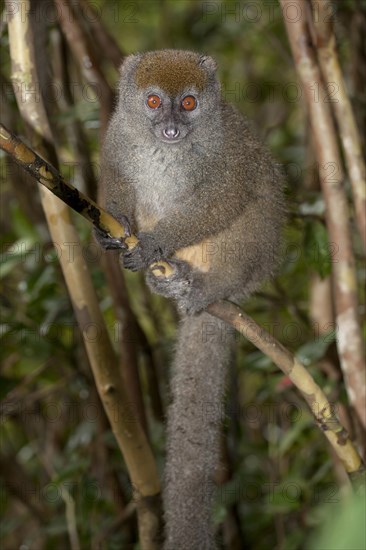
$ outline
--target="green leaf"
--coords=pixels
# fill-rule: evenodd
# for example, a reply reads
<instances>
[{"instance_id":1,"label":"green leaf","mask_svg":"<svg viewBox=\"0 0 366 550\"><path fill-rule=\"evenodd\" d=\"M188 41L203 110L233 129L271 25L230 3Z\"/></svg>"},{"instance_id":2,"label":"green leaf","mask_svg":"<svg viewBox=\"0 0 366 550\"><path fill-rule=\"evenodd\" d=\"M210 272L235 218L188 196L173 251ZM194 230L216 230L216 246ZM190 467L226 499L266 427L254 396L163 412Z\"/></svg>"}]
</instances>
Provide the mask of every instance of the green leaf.
<instances>
[{"instance_id":1,"label":"green leaf","mask_svg":"<svg viewBox=\"0 0 366 550\"><path fill-rule=\"evenodd\" d=\"M303 487L303 483L301 479L291 480L289 477L285 482L275 487L273 491L267 497L268 500L267 505L267 510L270 514L277 513L287 513L299 509L301 505L301 497L304 491Z\"/></svg>"},{"instance_id":2,"label":"green leaf","mask_svg":"<svg viewBox=\"0 0 366 550\"><path fill-rule=\"evenodd\" d=\"M312 418L308 415L302 415L301 418L296 420L292 425L285 433L283 437L281 437L278 449L279 456L283 456L292 446L295 442L299 441L300 435L309 425L313 423Z\"/></svg>"},{"instance_id":3,"label":"green leaf","mask_svg":"<svg viewBox=\"0 0 366 550\"><path fill-rule=\"evenodd\" d=\"M308 342L299 348L296 353L296 357L306 366L313 364L323 358L329 346L335 339L337 331L333 330L328 333L323 335L319 339Z\"/></svg>"},{"instance_id":4,"label":"green leaf","mask_svg":"<svg viewBox=\"0 0 366 550\"><path fill-rule=\"evenodd\" d=\"M59 484L66 480L69 480L74 478L85 471L86 471L89 466L89 460L84 459L80 459L73 462L74 463L68 464L63 470L59 471L52 481L57 484Z\"/></svg>"},{"instance_id":5,"label":"green leaf","mask_svg":"<svg viewBox=\"0 0 366 550\"><path fill-rule=\"evenodd\" d=\"M326 228L322 223L316 221L314 222L309 222L305 224L304 239L304 254L308 266L313 269L323 278L324 278L330 274L332 269L332 256Z\"/></svg>"},{"instance_id":6,"label":"green leaf","mask_svg":"<svg viewBox=\"0 0 366 550\"><path fill-rule=\"evenodd\" d=\"M15 233L17 237L24 239L31 239L33 243L37 240L38 236L34 226L29 220L23 212L18 206L12 207L11 208L12 228Z\"/></svg>"}]
</instances>

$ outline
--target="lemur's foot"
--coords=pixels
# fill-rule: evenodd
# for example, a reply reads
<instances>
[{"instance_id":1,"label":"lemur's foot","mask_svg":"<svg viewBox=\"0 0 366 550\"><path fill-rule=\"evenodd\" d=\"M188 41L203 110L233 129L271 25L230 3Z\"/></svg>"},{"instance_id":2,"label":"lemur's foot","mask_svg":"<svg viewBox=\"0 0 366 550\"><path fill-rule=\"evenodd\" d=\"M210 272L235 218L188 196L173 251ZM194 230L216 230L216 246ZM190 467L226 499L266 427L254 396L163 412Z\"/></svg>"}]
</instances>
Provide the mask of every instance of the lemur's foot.
<instances>
[{"instance_id":1,"label":"lemur's foot","mask_svg":"<svg viewBox=\"0 0 366 550\"><path fill-rule=\"evenodd\" d=\"M193 281L194 274L191 268L186 262L180 260L170 259L164 261L171 267L172 271L171 275L165 276L162 274L154 274L154 271L158 271L158 266L148 270L146 277L147 282L151 290L156 293L168 298L173 298L177 303L178 312L185 314L193 314L202 310L206 306L202 306L199 294L199 288L194 288Z\"/></svg>"},{"instance_id":2,"label":"lemur's foot","mask_svg":"<svg viewBox=\"0 0 366 550\"><path fill-rule=\"evenodd\" d=\"M159 266L154 266L147 271L146 279L149 286L153 292L160 294L166 297L177 299L189 292L191 283L192 281L190 275L190 268L186 262L172 259L166 260L165 259L160 261L162 261L170 267L172 271L168 276L164 275L163 270L159 274Z\"/></svg>"}]
</instances>

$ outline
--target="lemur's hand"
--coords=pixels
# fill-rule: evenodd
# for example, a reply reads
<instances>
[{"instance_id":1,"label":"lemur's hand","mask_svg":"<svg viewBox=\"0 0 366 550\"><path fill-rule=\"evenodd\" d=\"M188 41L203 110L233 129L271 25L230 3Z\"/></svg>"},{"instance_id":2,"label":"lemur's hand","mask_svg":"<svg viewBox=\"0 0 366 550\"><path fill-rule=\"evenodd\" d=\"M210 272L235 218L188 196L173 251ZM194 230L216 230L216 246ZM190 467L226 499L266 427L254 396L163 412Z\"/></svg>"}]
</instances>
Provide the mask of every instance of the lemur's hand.
<instances>
[{"instance_id":1,"label":"lemur's hand","mask_svg":"<svg viewBox=\"0 0 366 550\"><path fill-rule=\"evenodd\" d=\"M123 239L114 237L96 227L95 226L93 230L94 236L102 248L106 250L113 249L127 249L127 245ZM131 231L129 222L126 216L118 216L118 220L123 227L125 232L125 236L127 237L131 236Z\"/></svg>"},{"instance_id":2,"label":"lemur's hand","mask_svg":"<svg viewBox=\"0 0 366 550\"><path fill-rule=\"evenodd\" d=\"M121 261L124 267L132 271L137 271L146 268L154 262L161 260L163 256L163 250L156 241L154 235L145 232L137 233L138 244L133 248L126 251L121 258Z\"/></svg>"}]
</instances>

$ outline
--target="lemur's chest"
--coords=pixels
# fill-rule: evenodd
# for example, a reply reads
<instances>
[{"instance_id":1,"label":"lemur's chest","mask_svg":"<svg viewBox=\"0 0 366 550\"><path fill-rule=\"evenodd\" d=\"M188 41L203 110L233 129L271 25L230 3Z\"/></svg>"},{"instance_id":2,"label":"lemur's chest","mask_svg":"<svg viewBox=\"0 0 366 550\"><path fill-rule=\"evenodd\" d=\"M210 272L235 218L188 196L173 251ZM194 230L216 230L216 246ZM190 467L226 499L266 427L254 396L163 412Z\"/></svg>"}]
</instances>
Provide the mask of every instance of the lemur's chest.
<instances>
[{"instance_id":1,"label":"lemur's chest","mask_svg":"<svg viewBox=\"0 0 366 550\"><path fill-rule=\"evenodd\" d=\"M179 206L192 196L194 192L194 175L191 171L189 163L180 155L176 155L154 148L141 150L136 150L136 159L133 172L128 175L128 179L132 182L135 194L135 219L139 231L151 231L158 221L163 218L172 215L179 210Z\"/></svg>"}]
</instances>

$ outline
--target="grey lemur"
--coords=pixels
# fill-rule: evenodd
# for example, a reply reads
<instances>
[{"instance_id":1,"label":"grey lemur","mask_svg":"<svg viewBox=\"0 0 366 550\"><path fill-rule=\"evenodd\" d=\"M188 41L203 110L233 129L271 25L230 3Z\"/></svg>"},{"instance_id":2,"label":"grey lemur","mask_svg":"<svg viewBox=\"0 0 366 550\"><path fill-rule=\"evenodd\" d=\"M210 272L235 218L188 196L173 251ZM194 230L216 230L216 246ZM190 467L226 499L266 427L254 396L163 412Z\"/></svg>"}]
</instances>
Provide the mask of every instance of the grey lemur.
<instances>
[{"instance_id":1,"label":"grey lemur","mask_svg":"<svg viewBox=\"0 0 366 550\"><path fill-rule=\"evenodd\" d=\"M133 271L147 268L147 283L153 291L176 301L181 318L171 384L172 402L168 411L167 446L164 499L166 529L165 548L171 550L211 550L217 547L211 517L213 498L213 476L219 459L220 405L224 392L226 367L231 353L233 335L224 324L203 311L208 304L224 299L237 301L250 294L274 269L284 211L281 177L269 154L253 134L244 118L222 99L214 59L189 51L163 50L128 56L122 66L119 87L119 101L108 128L102 153L102 175L108 210L138 236L139 245L121 255L123 266ZM174 271L170 277L157 277L148 268L154 261L168 260ZM112 248L120 243L98 236L103 246Z\"/></svg>"}]
</instances>

